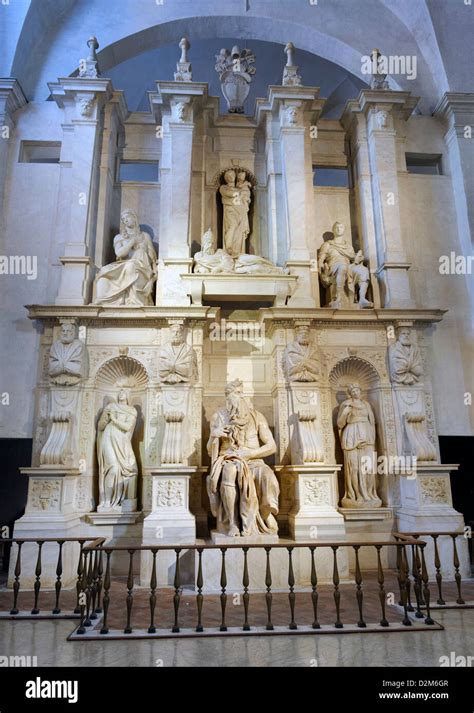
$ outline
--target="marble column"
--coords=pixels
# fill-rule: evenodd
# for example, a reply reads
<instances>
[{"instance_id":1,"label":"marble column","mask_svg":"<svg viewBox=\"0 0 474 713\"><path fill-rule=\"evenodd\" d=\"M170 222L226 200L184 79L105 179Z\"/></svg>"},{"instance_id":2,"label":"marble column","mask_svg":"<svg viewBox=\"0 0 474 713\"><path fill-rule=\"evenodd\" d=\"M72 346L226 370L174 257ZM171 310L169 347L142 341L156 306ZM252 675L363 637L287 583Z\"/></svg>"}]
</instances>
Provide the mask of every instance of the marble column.
<instances>
[{"instance_id":1,"label":"marble column","mask_svg":"<svg viewBox=\"0 0 474 713\"><path fill-rule=\"evenodd\" d=\"M63 172L61 177L59 202L69 207L68 219L60 228L66 235L63 254L60 258L62 265L61 278L56 303L62 305L82 305L90 303L93 259L95 248L98 172L103 124L103 106L111 98L113 90L110 80L91 77L60 78L57 83L49 83L51 94L58 106L64 110L63 135L60 162L63 167L68 167L67 175ZM57 235L57 242L64 242L64 235Z\"/></svg>"},{"instance_id":2,"label":"marble column","mask_svg":"<svg viewBox=\"0 0 474 713\"><path fill-rule=\"evenodd\" d=\"M407 120L416 106L418 100L411 97L410 93L385 90L363 90L357 101L349 102L345 112L344 124L350 123L350 113L361 113L365 119L368 154L368 168L371 178L371 195L366 191L361 192L360 199L363 204L367 203L366 210L362 209L363 215L373 210L377 250L376 272L380 285L382 306L392 308L409 308L414 306L408 273L410 265L402 236L399 189L397 171L396 125L399 120Z\"/></svg>"},{"instance_id":3,"label":"marble column","mask_svg":"<svg viewBox=\"0 0 474 713\"><path fill-rule=\"evenodd\" d=\"M189 274L192 270L192 261L190 250L192 238L190 234L191 216L191 189L193 148L196 115L199 110L200 98L207 96L207 84L182 81L175 82L157 82L157 91L150 94L151 108L157 122L157 130L162 132L162 157L160 169L161 191L159 240L160 244L159 269L157 288L157 306L175 305L190 305L190 299L180 278L180 274Z\"/></svg>"},{"instance_id":4,"label":"marble column","mask_svg":"<svg viewBox=\"0 0 474 713\"><path fill-rule=\"evenodd\" d=\"M467 256L472 254L472 237L474 231L474 93L459 93L449 92L444 94L435 110L434 115L443 121L446 129L445 140L448 150L450 170L453 186L453 197L457 219L457 226L460 246L463 254ZM467 284L470 294L471 306L474 302L474 282L468 275Z\"/></svg>"},{"instance_id":5,"label":"marble column","mask_svg":"<svg viewBox=\"0 0 474 713\"><path fill-rule=\"evenodd\" d=\"M21 107L25 106L27 102L20 85L16 79L10 78L0 79L0 221L3 214L3 206L6 176L8 164L8 158L9 140L11 139L15 126L14 115Z\"/></svg>"},{"instance_id":6,"label":"marble column","mask_svg":"<svg viewBox=\"0 0 474 713\"><path fill-rule=\"evenodd\" d=\"M284 217L286 233L284 240L277 230L273 240L273 251L278 250L276 258L279 262L284 261L291 273L299 278L295 289L287 304L293 307L319 307L319 294L317 274L312 268L311 247L314 243L313 227L314 221L313 179L311 141L311 127L315 126L325 103L319 97L319 88L296 86L270 86L267 100L257 101L257 121L265 124L267 147L267 153L272 159L272 171L281 170L281 192L284 197ZM279 143L279 157L275 142ZM276 211L272 219L277 221ZM273 185L273 191L278 190Z\"/></svg>"}]
</instances>

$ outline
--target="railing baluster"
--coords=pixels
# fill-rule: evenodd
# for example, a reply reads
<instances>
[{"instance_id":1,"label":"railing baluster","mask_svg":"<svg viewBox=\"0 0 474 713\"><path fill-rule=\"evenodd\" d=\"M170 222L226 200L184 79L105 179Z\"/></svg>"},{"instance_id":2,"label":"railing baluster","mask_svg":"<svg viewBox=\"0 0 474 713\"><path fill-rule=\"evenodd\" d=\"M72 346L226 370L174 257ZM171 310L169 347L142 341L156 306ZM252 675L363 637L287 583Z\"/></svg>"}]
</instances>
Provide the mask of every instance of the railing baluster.
<instances>
[{"instance_id":1,"label":"railing baluster","mask_svg":"<svg viewBox=\"0 0 474 713\"><path fill-rule=\"evenodd\" d=\"M172 633L179 633L180 629L179 624L179 611L181 596L181 590L180 569L179 556L182 548L175 548L176 558L176 562L174 582L175 593L173 598L174 612L174 625L172 629Z\"/></svg>"},{"instance_id":2,"label":"railing baluster","mask_svg":"<svg viewBox=\"0 0 474 713\"><path fill-rule=\"evenodd\" d=\"M265 596L267 611L267 619L266 630L273 630L274 628L272 621L272 594L271 590L272 584L272 578L270 560L271 547L265 546L266 556L266 569L265 580L266 592Z\"/></svg>"},{"instance_id":3,"label":"railing baluster","mask_svg":"<svg viewBox=\"0 0 474 713\"><path fill-rule=\"evenodd\" d=\"M289 558L288 582L289 590L289 595L288 595L290 607L291 619L289 626L289 630L297 630L297 625L295 621L295 604L296 596L294 592L294 587L295 581L292 556L293 552L293 547L287 547Z\"/></svg>"},{"instance_id":4,"label":"railing baluster","mask_svg":"<svg viewBox=\"0 0 474 713\"><path fill-rule=\"evenodd\" d=\"M156 600L157 576L156 571L156 563L157 549L153 547L152 552L152 569L150 583L150 597L149 601L150 611L150 625L148 629L148 633L152 634L156 633L156 628L154 620L155 616Z\"/></svg>"},{"instance_id":5,"label":"railing baluster","mask_svg":"<svg viewBox=\"0 0 474 713\"><path fill-rule=\"evenodd\" d=\"M401 601L404 611L404 617L402 621L403 625L410 626L413 624L408 616L408 601L407 590L408 568L405 546L404 544L398 544L397 548L399 555L397 559L399 564L398 567L398 578Z\"/></svg>"},{"instance_id":6,"label":"railing baluster","mask_svg":"<svg viewBox=\"0 0 474 713\"><path fill-rule=\"evenodd\" d=\"M129 567L127 581L127 596L126 600L127 616L126 626L124 630L124 634L128 634L132 633L132 625L131 620L133 604L133 596L134 578L133 565L135 549L128 550L129 554Z\"/></svg>"},{"instance_id":7,"label":"railing baluster","mask_svg":"<svg viewBox=\"0 0 474 713\"><path fill-rule=\"evenodd\" d=\"M84 571L86 595L86 618L84 624L87 627L91 626L91 600L92 590L93 568L93 551L89 550L87 553L87 567L85 562Z\"/></svg>"},{"instance_id":8,"label":"railing baluster","mask_svg":"<svg viewBox=\"0 0 474 713\"><path fill-rule=\"evenodd\" d=\"M77 634L83 634L86 632L87 620L87 615L86 608L87 610L88 592L87 593L88 585L87 581L88 563L88 558L90 551L81 551L83 561L80 585L80 591L78 597L78 601L80 612L80 622L77 630Z\"/></svg>"},{"instance_id":9,"label":"railing baluster","mask_svg":"<svg viewBox=\"0 0 474 713\"><path fill-rule=\"evenodd\" d=\"M58 540L59 549L57 565L56 570L56 575L57 577L55 585L55 590L56 594L55 601L55 606L52 612L54 614L58 614L62 611L59 606L60 594L62 585L61 578L63 569L62 560L62 552L63 548L64 540Z\"/></svg>"},{"instance_id":10,"label":"railing baluster","mask_svg":"<svg viewBox=\"0 0 474 713\"><path fill-rule=\"evenodd\" d=\"M80 601L79 602L81 592L83 571L83 555L84 539L79 542L80 546L80 550L77 571L77 576L76 589L77 597L76 606L74 610L74 614L80 614L81 610Z\"/></svg>"},{"instance_id":11,"label":"railing baluster","mask_svg":"<svg viewBox=\"0 0 474 713\"><path fill-rule=\"evenodd\" d=\"M388 627L389 623L386 618L386 594L384 586L384 575L381 560L381 545L376 545L377 555L378 575L377 573L379 588L379 598L381 606L382 617L379 624L383 627Z\"/></svg>"},{"instance_id":12,"label":"railing baluster","mask_svg":"<svg viewBox=\"0 0 474 713\"><path fill-rule=\"evenodd\" d=\"M197 548L198 556L198 571L197 578L196 582L198 590L196 598L198 616L198 620L196 628L196 632L203 632L202 618L203 596L202 592L203 582L202 559L203 548Z\"/></svg>"},{"instance_id":13,"label":"railing baluster","mask_svg":"<svg viewBox=\"0 0 474 713\"><path fill-rule=\"evenodd\" d=\"M421 605L423 604L422 591L421 566L418 550L418 546L411 544L412 560L412 573L414 580L413 588L415 593L416 604L415 617L418 618L423 618L423 614L421 610Z\"/></svg>"},{"instance_id":14,"label":"railing baluster","mask_svg":"<svg viewBox=\"0 0 474 713\"><path fill-rule=\"evenodd\" d=\"M18 606L18 598L20 587L21 565L21 550L23 543L22 541L18 541L17 545L18 549L14 572L13 593L13 605L10 614L15 615L19 613Z\"/></svg>"},{"instance_id":15,"label":"railing baluster","mask_svg":"<svg viewBox=\"0 0 474 713\"><path fill-rule=\"evenodd\" d=\"M103 552L100 548L99 555L98 565L97 588L97 604L95 610L95 614L102 614L101 597L103 585Z\"/></svg>"},{"instance_id":16,"label":"railing baluster","mask_svg":"<svg viewBox=\"0 0 474 713\"><path fill-rule=\"evenodd\" d=\"M461 591L461 576L459 570L460 564L456 544L457 535L451 535L453 543L453 562L455 570L455 579L457 588L458 596L456 600L457 604L461 605L465 604Z\"/></svg>"},{"instance_id":17,"label":"railing baluster","mask_svg":"<svg viewBox=\"0 0 474 713\"><path fill-rule=\"evenodd\" d=\"M446 605L442 595L442 582L441 565L438 548L438 535L432 535L434 546L434 561L436 572L436 579L438 591L438 595L437 604L442 605Z\"/></svg>"},{"instance_id":18,"label":"railing baluster","mask_svg":"<svg viewBox=\"0 0 474 713\"><path fill-rule=\"evenodd\" d=\"M424 602L426 607L426 611L425 624L429 625L433 625L435 623L431 617L430 610L430 592L428 582L428 573L424 553L424 545L420 545L421 553L421 567L423 586L423 590Z\"/></svg>"},{"instance_id":19,"label":"railing baluster","mask_svg":"<svg viewBox=\"0 0 474 713\"><path fill-rule=\"evenodd\" d=\"M220 596L221 612L222 619L221 620L220 631L223 632L227 631L227 628L225 620L227 597L226 591L227 581L225 562L225 557L227 548L221 546L221 575L220 580L221 592Z\"/></svg>"},{"instance_id":20,"label":"railing baluster","mask_svg":"<svg viewBox=\"0 0 474 713\"><path fill-rule=\"evenodd\" d=\"M41 585L41 578L42 566L41 557L43 542L38 540L38 552L36 565L35 570L34 595L34 605L31 614L35 615L39 614L39 609L38 604L39 600L39 596Z\"/></svg>"},{"instance_id":21,"label":"railing baluster","mask_svg":"<svg viewBox=\"0 0 474 713\"><path fill-rule=\"evenodd\" d=\"M353 548L355 552L356 567L355 571L356 593L356 597L358 606L359 614L359 620L357 624L358 628L366 628L366 624L363 617L363 602L362 579L359 558L359 553L360 545L354 545Z\"/></svg>"},{"instance_id":22,"label":"railing baluster","mask_svg":"<svg viewBox=\"0 0 474 713\"><path fill-rule=\"evenodd\" d=\"M339 585L340 581L337 562L337 554L338 546L332 546L334 563L333 564L333 573L334 595L334 600L336 608L336 621L334 625L337 628L343 628L343 624L340 619L340 600L341 594L339 590Z\"/></svg>"},{"instance_id":23,"label":"railing baluster","mask_svg":"<svg viewBox=\"0 0 474 713\"><path fill-rule=\"evenodd\" d=\"M102 635L108 634L107 620L110 600L109 591L110 593L111 579L111 567L110 563L111 555L111 551L106 550L106 567L104 581L103 611L104 615L102 625L100 632Z\"/></svg>"},{"instance_id":24,"label":"railing baluster","mask_svg":"<svg viewBox=\"0 0 474 713\"><path fill-rule=\"evenodd\" d=\"M250 626L248 621L249 599L250 596L248 590L249 584L248 561L247 557L249 548L247 547L243 547L244 557L243 582L243 594L244 614L244 618L243 631L250 631Z\"/></svg>"},{"instance_id":25,"label":"railing baluster","mask_svg":"<svg viewBox=\"0 0 474 713\"><path fill-rule=\"evenodd\" d=\"M93 620L97 619L96 606L96 602L98 586L98 550L94 550L93 567L91 589L91 610L90 619Z\"/></svg>"},{"instance_id":26,"label":"railing baluster","mask_svg":"<svg viewBox=\"0 0 474 713\"><path fill-rule=\"evenodd\" d=\"M317 572L315 564L315 546L310 547L311 557L311 583L312 589L311 596L313 608L313 612L314 618L312 625L312 629L321 629L320 625L318 621L318 599L319 597L317 589Z\"/></svg>"}]
</instances>

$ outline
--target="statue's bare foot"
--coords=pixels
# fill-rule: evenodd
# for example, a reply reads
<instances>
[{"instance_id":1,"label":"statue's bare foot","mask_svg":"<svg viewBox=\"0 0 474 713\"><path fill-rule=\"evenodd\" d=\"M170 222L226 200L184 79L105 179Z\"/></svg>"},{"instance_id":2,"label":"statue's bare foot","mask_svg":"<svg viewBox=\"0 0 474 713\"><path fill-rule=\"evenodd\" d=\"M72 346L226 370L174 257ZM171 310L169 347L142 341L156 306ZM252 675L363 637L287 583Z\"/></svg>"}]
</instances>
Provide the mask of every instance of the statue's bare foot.
<instances>
[{"instance_id":1,"label":"statue's bare foot","mask_svg":"<svg viewBox=\"0 0 474 713\"><path fill-rule=\"evenodd\" d=\"M232 537L236 537L240 536L240 532L237 526L236 525L232 525L229 530L228 535L228 536Z\"/></svg>"},{"instance_id":2,"label":"statue's bare foot","mask_svg":"<svg viewBox=\"0 0 474 713\"><path fill-rule=\"evenodd\" d=\"M361 299L363 300L359 300L359 307L360 309L369 308L373 308L374 304L371 302L365 299Z\"/></svg>"}]
</instances>

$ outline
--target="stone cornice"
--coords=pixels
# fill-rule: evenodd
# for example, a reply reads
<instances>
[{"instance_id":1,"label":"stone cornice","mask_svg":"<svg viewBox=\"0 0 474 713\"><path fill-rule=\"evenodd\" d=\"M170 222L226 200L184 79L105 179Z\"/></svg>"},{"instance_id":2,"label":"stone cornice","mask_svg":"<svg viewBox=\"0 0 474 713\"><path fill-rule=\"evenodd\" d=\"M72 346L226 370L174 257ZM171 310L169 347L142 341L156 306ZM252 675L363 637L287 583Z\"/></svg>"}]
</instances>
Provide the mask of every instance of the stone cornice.
<instances>
[{"instance_id":1,"label":"stone cornice","mask_svg":"<svg viewBox=\"0 0 474 713\"><path fill-rule=\"evenodd\" d=\"M401 321L432 323L440 322L448 310L434 309L395 309L340 310L329 308L298 308L284 307L282 308L265 308L260 310L260 317L263 322L309 319L313 322L321 322L336 323L347 322L356 324L365 323L392 323Z\"/></svg>"},{"instance_id":2,"label":"stone cornice","mask_svg":"<svg viewBox=\"0 0 474 713\"><path fill-rule=\"evenodd\" d=\"M73 318L83 323L90 320L98 320L120 322L129 322L134 326L145 323L163 323L166 327L168 319L207 320L215 320L219 313L219 307L199 306L163 307L148 306L144 307L105 307L98 305L25 305L28 312L28 317L33 320L53 320L61 318Z\"/></svg>"},{"instance_id":3,"label":"stone cornice","mask_svg":"<svg viewBox=\"0 0 474 713\"><path fill-rule=\"evenodd\" d=\"M27 100L17 79L13 78L0 78L0 112L1 114L5 113L11 116L19 109L27 104Z\"/></svg>"}]
</instances>

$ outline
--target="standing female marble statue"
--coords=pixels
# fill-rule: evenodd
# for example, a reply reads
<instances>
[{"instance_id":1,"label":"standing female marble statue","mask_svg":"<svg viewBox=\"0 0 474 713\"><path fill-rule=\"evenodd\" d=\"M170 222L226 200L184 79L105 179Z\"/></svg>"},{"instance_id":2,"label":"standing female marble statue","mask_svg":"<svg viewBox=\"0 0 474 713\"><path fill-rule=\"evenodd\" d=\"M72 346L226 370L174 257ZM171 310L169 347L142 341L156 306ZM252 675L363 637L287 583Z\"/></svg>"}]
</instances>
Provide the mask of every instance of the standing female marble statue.
<instances>
[{"instance_id":1,"label":"standing female marble statue","mask_svg":"<svg viewBox=\"0 0 474 713\"><path fill-rule=\"evenodd\" d=\"M361 398L361 390L359 384L354 383L349 385L347 392L350 397L340 405L337 420L337 424L342 448L344 453L345 494L342 500L342 507L349 508L361 508L380 507L382 503L376 492L375 476L377 464L375 445L376 438L374 413L369 403Z\"/></svg>"},{"instance_id":2,"label":"standing female marble statue","mask_svg":"<svg viewBox=\"0 0 474 713\"><path fill-rule=\"evenodd\" d=\"M234 258L245 253L245 243L250 231L248 215L251 201L250 183L246 179L246 172L240 171L237 175L235 170L227 170L224 175L225 184L219 187L223 205L223 246L227 253Z\"/></svg>"},{"instance_id":3,"label":"standing female marble statue","mask_svg":"<svg viewBox=\"0 0 474 713\"><path fill-rule=\"evenodd\" d=\"M121 215L120 233L114 238L114 249L117 257L117 261L103 267L96 277L94 303L115 306L141 306L153 304L152 293L157 274L156 269L157 256L150 237L147 233L140 231L139 222L136 213L130 210L124 210Z\"/></svg>"},{"instance_id":4,"label":"standing female marble statue","mask_svg":"<svg viewBox=\"0 0 474 713\"><path fill-rule=\"evenodd\" d=\"M121 389L118 394L116 402L109 403L103 410L98 423L97 451L99 468L99 486L100 500L97 512L122 511L131 511L136 510L136 502L138 467L131 442L137 419L137 408L128 404L128 396L125 390Z\"/></svg>"}]
</instances>

